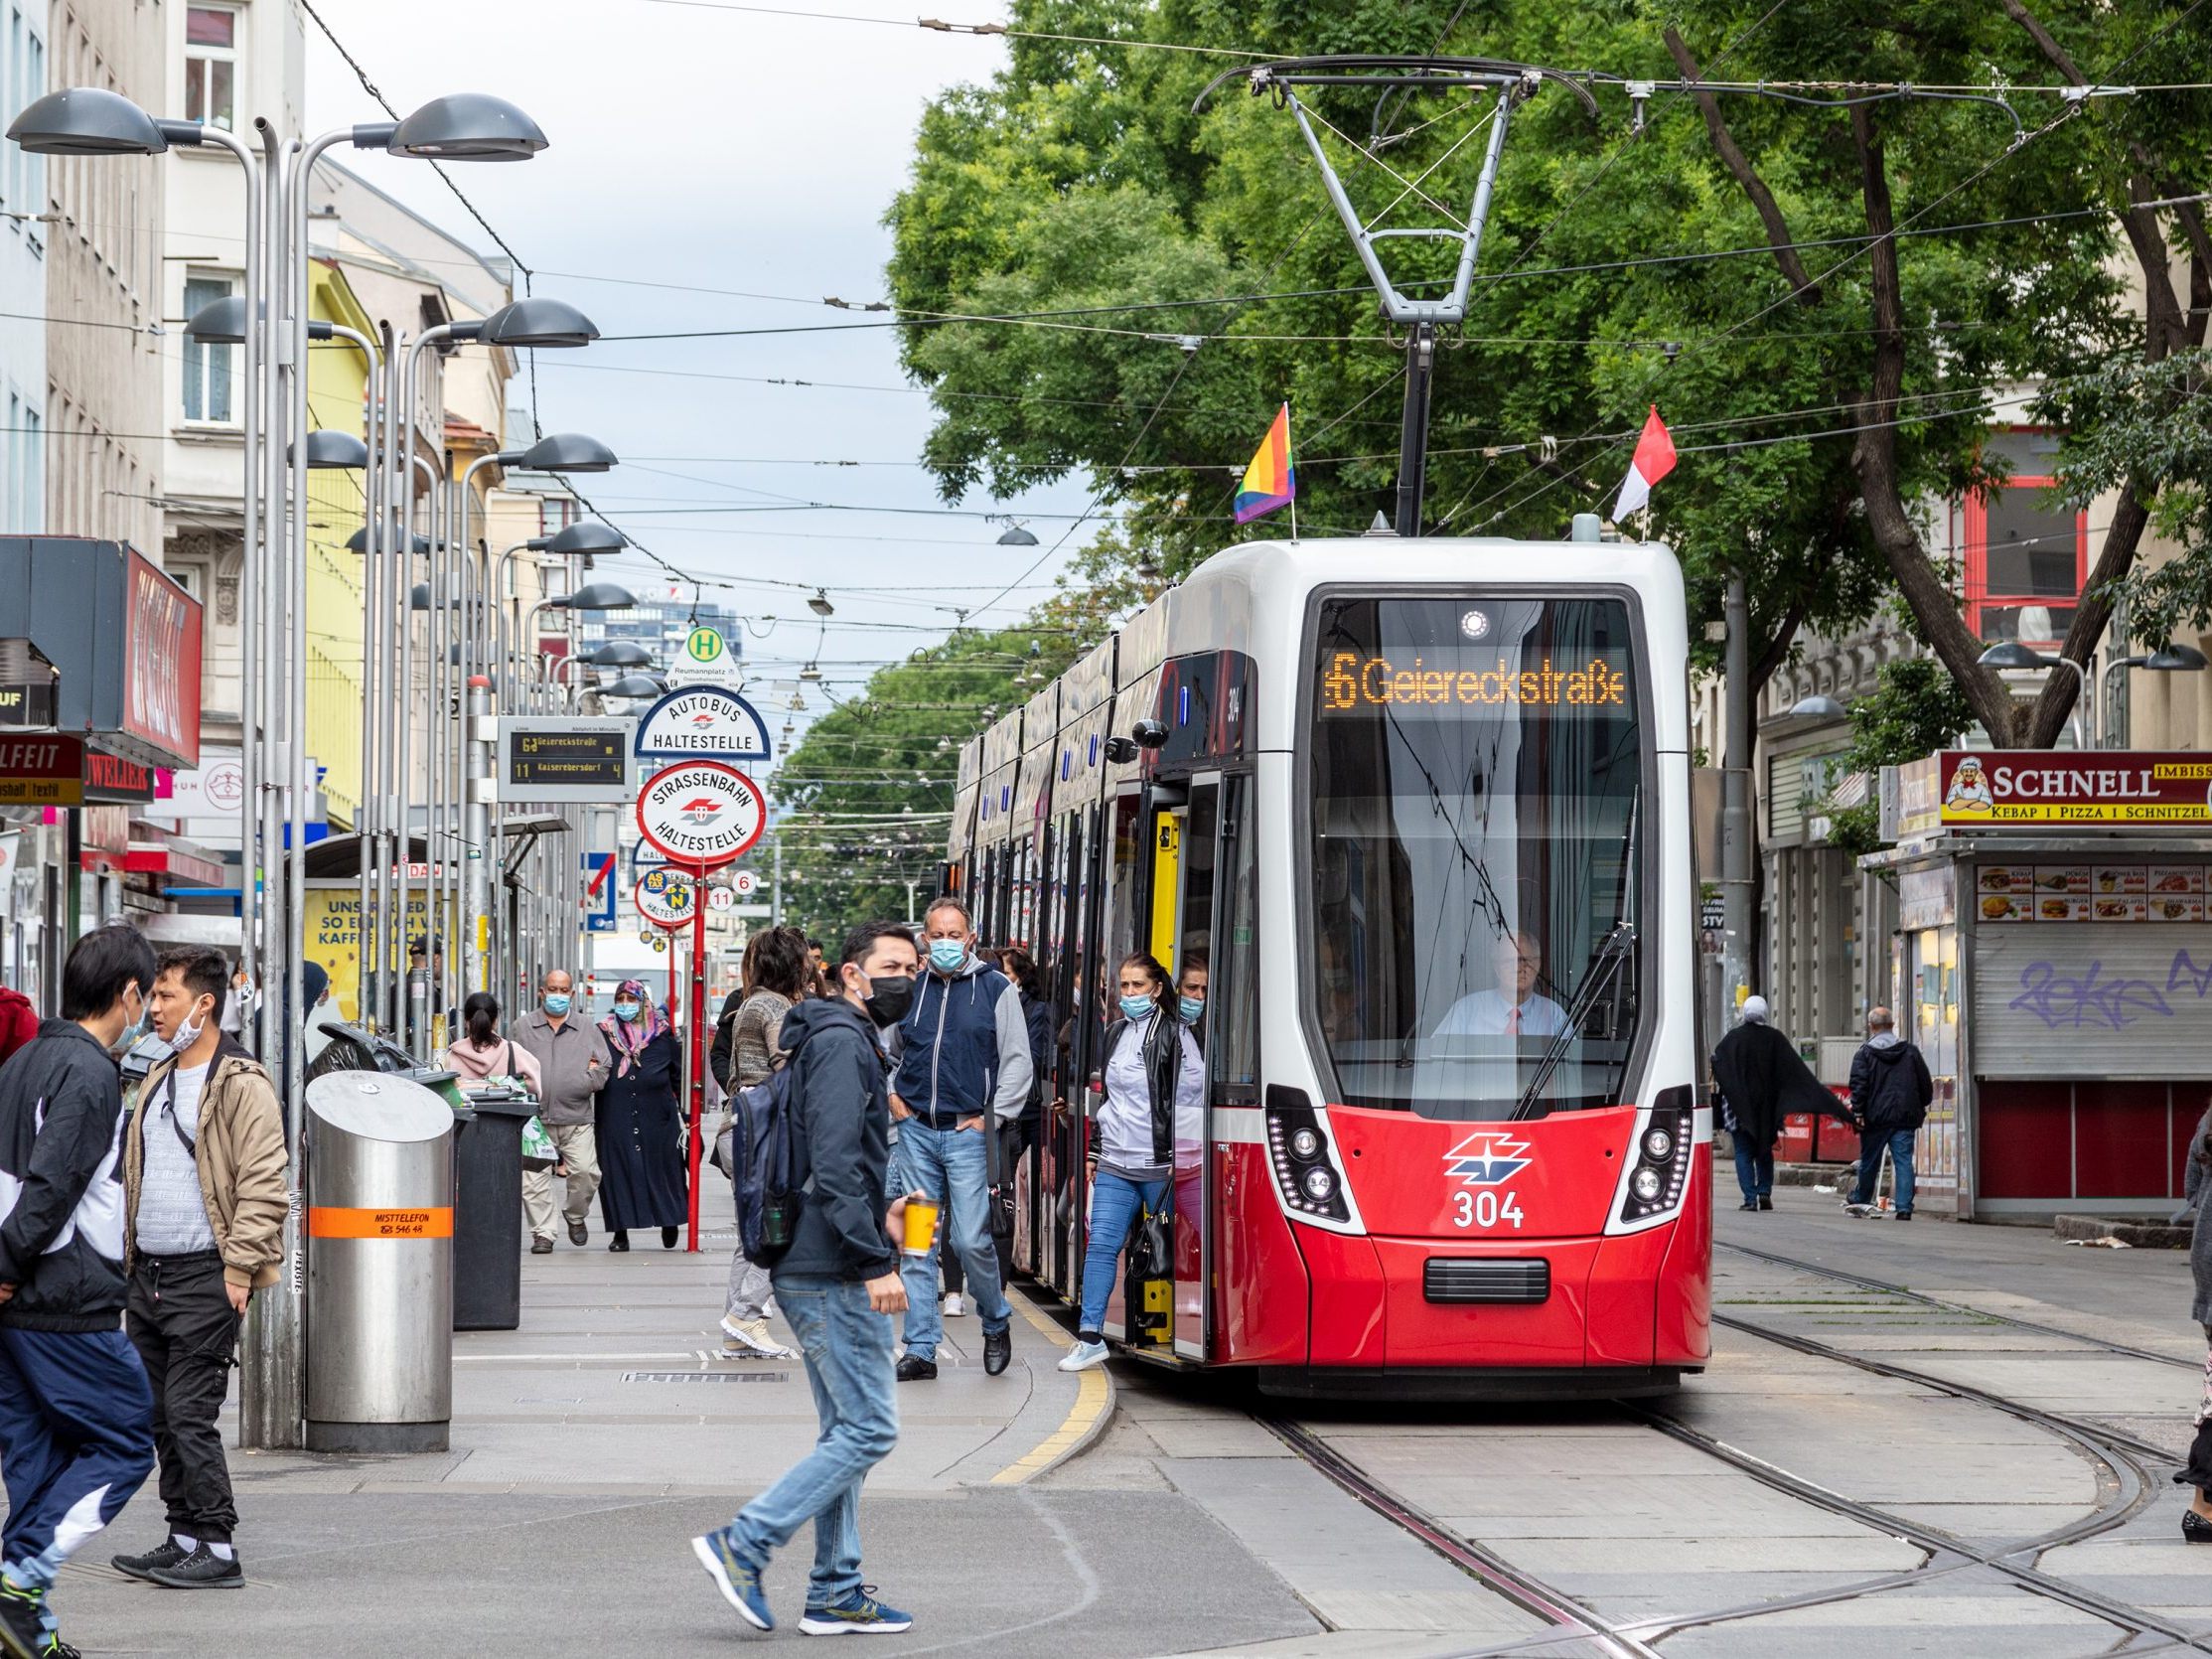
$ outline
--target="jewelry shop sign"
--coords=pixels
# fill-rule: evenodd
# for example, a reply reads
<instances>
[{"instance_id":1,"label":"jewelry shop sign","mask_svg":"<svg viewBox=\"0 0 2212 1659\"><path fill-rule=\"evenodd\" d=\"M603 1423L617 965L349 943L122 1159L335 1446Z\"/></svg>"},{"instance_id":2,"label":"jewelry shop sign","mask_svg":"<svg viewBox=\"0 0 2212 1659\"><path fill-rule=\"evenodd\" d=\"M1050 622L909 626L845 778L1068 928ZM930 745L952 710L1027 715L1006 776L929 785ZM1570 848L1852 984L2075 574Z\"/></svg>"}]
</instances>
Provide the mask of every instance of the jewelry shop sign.
<instances>
[{"instance_id":1,"label":"jewelry shop sign","mask_svg":"<svg viewBox=\"0 0 2212 1659\"><path fill-rule=\"evenodd\" d=\"M1944 751L1940 756L1940 822L1945 826L1991 828L2092 825L2200 828L2212 826L2212 754L2197 752L2100 751Z\"/></svg>"}]
</instances>

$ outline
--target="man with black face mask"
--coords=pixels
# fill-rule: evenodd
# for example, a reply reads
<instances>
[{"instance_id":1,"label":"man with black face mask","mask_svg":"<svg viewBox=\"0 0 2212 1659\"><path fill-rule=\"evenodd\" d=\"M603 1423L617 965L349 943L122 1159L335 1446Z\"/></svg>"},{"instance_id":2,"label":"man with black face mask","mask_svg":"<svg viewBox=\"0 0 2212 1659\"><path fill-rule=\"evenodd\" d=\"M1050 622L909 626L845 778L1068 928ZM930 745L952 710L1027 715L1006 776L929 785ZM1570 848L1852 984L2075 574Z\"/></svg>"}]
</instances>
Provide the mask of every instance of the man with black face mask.
<instances>
[{"instance_id":1,"label":"man with black face mask","mask_svg":"<svg viewBox=\"0 0 2212 1659\"><path fill-rule=\"evenodd\" d=\"M862 1480L897 1444L892 1318L908 1306L898 1248L906 1199L884 1199L890 1115L878 1029L895 1023L911 1004L918 958L910 932L900 924L878 923L856 930L845 943L832 997L802 1001L785 1016L779 1039L788 1052L794 1131L805 1151L803 1201L791 1247L772 1270L775 1299L806 1358L821 1431L812 1451L721 1529L693 1540L693 1551L729 1603L756 1629L774 1628L761 1577L770 1556L811 1520L815 1535L814 1563L802 1621L806 1634L897 1633L911 1628L911 1617L879 1602L862 1583L857 1517Z\"/></svg>"}]
</instances>

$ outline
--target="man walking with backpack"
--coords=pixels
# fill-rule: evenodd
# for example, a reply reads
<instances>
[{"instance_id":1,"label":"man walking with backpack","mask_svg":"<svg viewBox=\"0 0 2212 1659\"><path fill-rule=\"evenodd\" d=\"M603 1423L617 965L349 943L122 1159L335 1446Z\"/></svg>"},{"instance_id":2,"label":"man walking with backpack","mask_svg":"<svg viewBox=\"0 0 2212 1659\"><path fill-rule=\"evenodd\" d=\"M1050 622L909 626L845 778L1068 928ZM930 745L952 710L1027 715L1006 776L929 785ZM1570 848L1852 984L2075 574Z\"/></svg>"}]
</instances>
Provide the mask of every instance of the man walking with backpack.
<instances>
[{"instance_id":1,"label":"man walking with backpack","mask_svg":"<svg viewBox=\"0 0 2212 1659\"><path fill-rule=\"evenodd\" d=\"M896 1022L911 1004L918 959L907 927L887 922L862 926L845 943L832 997L802 1002L785 1016L779 1040L792 1058L779 1078L793 1163L774 1191L741 1186L741 1203L775 1215L741 1214L749 1248L770 1259L776 1301L805 1356L821 1430L812 1451L722 1528L692 1541L693 1551L727 1600L755 1629L774 1629L761 1576L771 1555L811 1520L815 1532L814 1562L801 1627L808 1634L904 1632L913 1620L881 1602L862 1584L858 1506L862 1481L898 1441L890 1319L908 1306L897 1244L906 1200L885 1202L890 1110L877 1031ZM776 1255L769 1220L788 1225L789 1246Z\"/></svg>"},{"instance_id":2,"label":"man walking with backpack","mask_svg":"<svg viewBox=\"0 0 2212 1659\"><path fill-rule=\"evenodd\" d=\"M1843 1209L1862 1218L1878 1213L1872 1202L1883 1150L1887 1148L1895 1173L1895 1220L1912 1219L1915 1185L1914 1140L1933 1096L1932 1080L1920 1051L1897 1035L1890 1010L1876 1005L1867 1012L1868 1039L1854 1055L1849 1076L1852 1116L1861 1137L1854 1189Z\"/></svg>"}]
</instances>

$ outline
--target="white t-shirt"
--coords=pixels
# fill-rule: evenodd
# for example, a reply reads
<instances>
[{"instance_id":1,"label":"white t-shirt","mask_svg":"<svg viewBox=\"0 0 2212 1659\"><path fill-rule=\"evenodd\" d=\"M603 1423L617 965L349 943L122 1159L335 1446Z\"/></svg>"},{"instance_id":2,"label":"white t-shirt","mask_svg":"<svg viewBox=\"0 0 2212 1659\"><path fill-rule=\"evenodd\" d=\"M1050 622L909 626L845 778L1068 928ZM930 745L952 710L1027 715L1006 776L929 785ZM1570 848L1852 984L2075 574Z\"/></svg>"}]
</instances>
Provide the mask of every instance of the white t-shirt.
<instances>
[{"instance_id":1,"label":"white t-shirt","mask_svg":"<svg viewBox=\"0 0 2212 1659\"><path fill-rule=\"evenodd\" d=\"M216 1249L194 1158L178 1137L179 1127L186 1137L197 1140L202 1095L214 1062L191 1068L177 1067L140 1101L143 1163L135 1229L136 1249L142 1254L167 1257Z\"/></svg>"},{"instance_id":2,"label":"white t-shirt","mask_svg":"<svg viewBox=\"0 0 2212 1659\"><path fill-rule=\"evenodd\" d=\"M1568 1023L1564 1008L1549 998L1535 992L1517 1006L1492 987L1464 996L1452 1006L1434 1032L1435 1037L1517 1035L1550 1037L1566 1029Z\"/></svg>"}]
</instances>

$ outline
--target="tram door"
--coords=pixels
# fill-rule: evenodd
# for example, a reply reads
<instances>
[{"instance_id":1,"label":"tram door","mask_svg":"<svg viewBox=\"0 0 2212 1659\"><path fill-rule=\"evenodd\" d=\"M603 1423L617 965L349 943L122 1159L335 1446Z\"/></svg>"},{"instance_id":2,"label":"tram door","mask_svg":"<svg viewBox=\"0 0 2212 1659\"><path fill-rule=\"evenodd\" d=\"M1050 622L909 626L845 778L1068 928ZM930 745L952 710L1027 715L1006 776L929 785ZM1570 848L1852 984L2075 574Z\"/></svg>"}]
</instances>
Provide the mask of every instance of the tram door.
<instances>
[{"instance_id":1,"label":"tram door","mask_svg":"<svg viewBox=\"0 0 2212 1659\"><path fill-rule=\"evenodd\" d=\"M1184 803L1158 809L1150 837L1148 948L1171 974L1164 1013L1179 1019L1183 991L1210 975L1222 841L1222 778L1216 774L1193 778ZM1174 1121L1172 1349L1179 1356L1203 1361L1209 1352L1212 1235L1208 1173L1210 1166L1208 1089L1202 1088L1195 1102L1179 1097ZM1207 1033L1203 1014L1191 1032L1204 1053Z\"/></svg>"}]
</instances>

